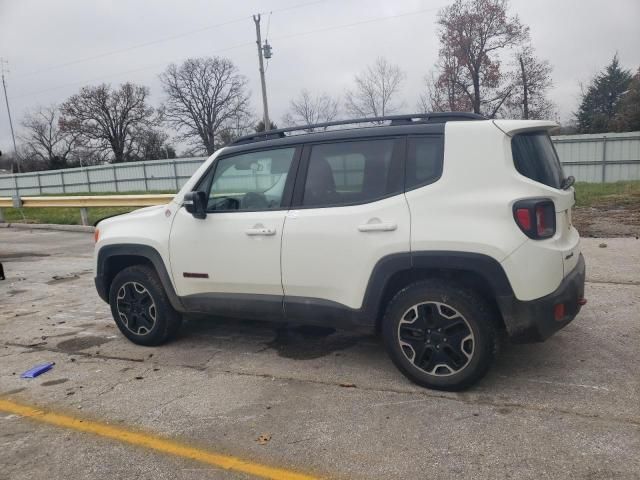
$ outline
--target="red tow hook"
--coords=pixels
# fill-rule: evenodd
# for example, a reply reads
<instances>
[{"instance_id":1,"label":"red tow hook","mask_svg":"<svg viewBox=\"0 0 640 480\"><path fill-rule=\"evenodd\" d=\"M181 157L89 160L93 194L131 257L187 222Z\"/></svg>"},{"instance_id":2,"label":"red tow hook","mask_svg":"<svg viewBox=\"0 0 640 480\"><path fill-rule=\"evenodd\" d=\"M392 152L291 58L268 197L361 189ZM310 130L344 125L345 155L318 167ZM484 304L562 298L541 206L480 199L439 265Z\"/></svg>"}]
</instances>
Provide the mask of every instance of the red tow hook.
<instances>
[{"instance_id":1,"label":"red tow hook","mask_svg":"<svg viewBox=\"0 0 640 480\"><path fill-rule=\"evenodd\" d=\"M583 297L579 297L577 303L582 306L586 304L587 304L587 299Z\"/></svg>"}]
</instances>

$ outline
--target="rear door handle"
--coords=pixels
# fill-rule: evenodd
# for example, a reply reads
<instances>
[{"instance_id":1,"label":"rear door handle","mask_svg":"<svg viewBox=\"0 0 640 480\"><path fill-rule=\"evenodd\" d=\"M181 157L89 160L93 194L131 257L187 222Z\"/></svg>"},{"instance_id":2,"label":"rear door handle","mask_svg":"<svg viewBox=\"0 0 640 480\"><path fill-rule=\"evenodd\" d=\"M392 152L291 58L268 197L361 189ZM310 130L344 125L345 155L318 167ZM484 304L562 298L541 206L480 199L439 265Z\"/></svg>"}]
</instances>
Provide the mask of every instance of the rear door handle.
<instances>
[{"instance_id":1,"label":"rear door handle","mask_svg":"<svg viewBox=\"0 0 640 480\"><path fill-rule=\"evenodd\" d=\"M361 232L386 231L395 231L397 228L397 224L390 222L368 222L370 223L363 224L358 226L358 230Z\"/></svg>"},{"instance_id":2,"label":"rear door handle","mask_svg":"<svg viewBox=\"0 0 640 480\"><path fill-rule=\"evenodd\" d=\"M247 229L246 228L245 233L250 236L272 236L276 234L276 230L272 228L268 228L261 226L255 226Z\"/></svg>"}]
</instances>

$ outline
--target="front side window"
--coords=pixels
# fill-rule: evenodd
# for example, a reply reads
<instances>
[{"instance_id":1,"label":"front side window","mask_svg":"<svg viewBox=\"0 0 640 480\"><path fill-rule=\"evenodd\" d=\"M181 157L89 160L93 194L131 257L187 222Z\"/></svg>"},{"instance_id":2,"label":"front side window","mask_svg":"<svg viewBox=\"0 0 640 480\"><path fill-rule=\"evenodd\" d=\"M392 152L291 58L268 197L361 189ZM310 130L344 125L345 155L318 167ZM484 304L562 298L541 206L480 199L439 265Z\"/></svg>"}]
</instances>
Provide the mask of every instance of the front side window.
<instances>
[{"instance_id":1,"label":"front side window","mask_svg":"<svg viewBox=\"0 0 640 480\"><path fill-rule=\"evenodd\" d=\"M311 148L303 198L303 206L311 207L336 206L369 202L397 192L398 190L397 174L392 167L392 162L395 140L390 138L381 140L353 141L315 145Z\"/></svg>"},{"instance_id":2,"label":"front side window","mask_svg":"<svg viewBox=\"0 0 640 480\"><path fill-rule=\"evenodd\" d=\"M550 138L546 132L529 132L514 135L511 142L513 159L515 166L519 173L533 180L558 189L561 188L564 177L563 169L557 155Z\"/></svg>"},{"instance_id":3,"label":"front side window","mask_svg":"<svg viewBox=\"0 0 640 480\"><path fill-rule=\"evenodd\" d=\"M247 153L224 158L217 160L213 174L203 183L208 194L208 211L260 210L277 209L282 207L284 188L295 153L295 147Z\"/></svg>"}]
</instances>

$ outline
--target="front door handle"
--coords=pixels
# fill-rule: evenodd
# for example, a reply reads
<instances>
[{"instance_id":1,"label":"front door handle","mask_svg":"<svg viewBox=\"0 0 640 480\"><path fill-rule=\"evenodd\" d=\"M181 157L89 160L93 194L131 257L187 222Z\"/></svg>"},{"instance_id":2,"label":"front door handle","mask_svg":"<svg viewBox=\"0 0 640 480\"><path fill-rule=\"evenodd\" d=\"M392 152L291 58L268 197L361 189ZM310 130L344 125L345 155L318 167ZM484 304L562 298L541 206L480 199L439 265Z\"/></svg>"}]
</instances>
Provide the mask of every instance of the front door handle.
<instances>
[{"instance_id":1,"label":"front door handle","mask_svg":"<svg viewBox=\"0 0 640 480\"><path fill-rule=\"evenodd\" d=\"M364 224L358 226L358 230L361 232L386 231L395 231L397 228L397 224L392 222L382 222L378 219L373 219L368 222Z\"/></svg>"},{"instance_id":2,"label":"front door handle","mask_svg":"<svg viewBox=\"0 0 640 480\"><path fill-rule=\"evenodd\" d=\"M254 227L246 229L245 233L250 236L272 236L276 234L276 230L273 228L268 228L261 225L255 225Z\"/></svg>"}]
</instances>

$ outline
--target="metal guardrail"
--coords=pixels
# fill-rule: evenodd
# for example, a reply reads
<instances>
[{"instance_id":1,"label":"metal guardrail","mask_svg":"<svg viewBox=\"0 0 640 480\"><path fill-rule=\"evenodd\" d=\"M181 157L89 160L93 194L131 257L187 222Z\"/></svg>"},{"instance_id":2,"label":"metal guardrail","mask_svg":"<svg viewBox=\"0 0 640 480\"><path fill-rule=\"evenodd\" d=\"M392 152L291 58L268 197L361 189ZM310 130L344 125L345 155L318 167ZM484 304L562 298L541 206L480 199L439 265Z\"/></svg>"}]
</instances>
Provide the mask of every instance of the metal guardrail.
<instances>
[{"instance_id":1,"label":"metal guardrail","mask_svg":"<svg viewBox=\"0 0 640 480\"><path fill-rule=\"evenodd\" d=\"M20 199L22 208L74 207L80 208L95 207L122 207L151 206L166 203L176 195L172 194L142 194L140 195L120 195L88 196L54 196L32 197L21 197ZM9 197L0 197L0 208L14 208L13 198Z\"/></svg>"},{"instance_id":2,"label":"metal guardrail","mask_svg":"<svg viewBox=\"0 0 640 480\"><path fill-rule=\"evenodd\" d=\"M159 205L167 203L176 195L173 194L142 194L138 195L70 196L58 196L24 197L17 198L7 197L0 197L0 222L4 222L4 217L1 208L57 208L61 207L74 208L79 208L83 225L88 225L88 208L93 207L139 207Z\"/></svg>"}]
</instances>

